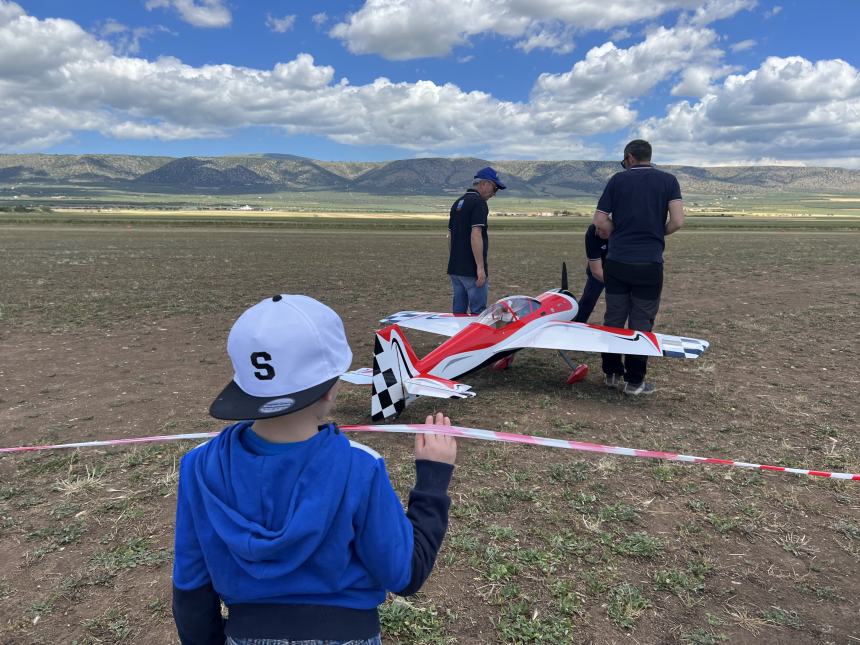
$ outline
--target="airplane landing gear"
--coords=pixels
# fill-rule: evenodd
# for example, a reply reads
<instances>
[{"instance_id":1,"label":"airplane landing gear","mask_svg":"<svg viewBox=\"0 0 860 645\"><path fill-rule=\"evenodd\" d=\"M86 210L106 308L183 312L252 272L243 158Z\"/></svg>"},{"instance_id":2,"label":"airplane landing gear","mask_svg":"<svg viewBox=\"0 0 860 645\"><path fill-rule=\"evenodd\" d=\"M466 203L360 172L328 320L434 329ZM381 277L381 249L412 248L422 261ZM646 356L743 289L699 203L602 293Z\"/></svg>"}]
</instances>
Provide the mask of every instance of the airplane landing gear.
<instances>
[{"instance_id":1,"label":"airplane landing gear","mask_svg":"<svg viewBox=\"0 0 860 645\"><path fill-rule=\"evenodd\" d=\"M589 370L588 366L585 364L580 364L571 372L567 379L567 384L571 385L578 382L583 380L587 377Z\"/></svg>"},{"instance_id":2,"label":"airplane landing gear","mask_svg":"<svg viewBox=\"0 0 860 645\"><path fill-rule=\"evenodd\" d=\"M587 377L589 370L588 366L585 364L576 364L561 351L557 353L572 370L566 381L568 385L570 385L583 380Z\"/></svg>"},{"instance_id":3,"label":"airplane landing gear","mask_svg":"<svg viewBox=\"0 0 860 645\"><path fill-rule=\"evenodd\" d=\"M499 360L492 364L492 369L496 371L503 371L508 369L512 364L516 355L512 354L508 356Z\"/></svg>"}]
</instances>

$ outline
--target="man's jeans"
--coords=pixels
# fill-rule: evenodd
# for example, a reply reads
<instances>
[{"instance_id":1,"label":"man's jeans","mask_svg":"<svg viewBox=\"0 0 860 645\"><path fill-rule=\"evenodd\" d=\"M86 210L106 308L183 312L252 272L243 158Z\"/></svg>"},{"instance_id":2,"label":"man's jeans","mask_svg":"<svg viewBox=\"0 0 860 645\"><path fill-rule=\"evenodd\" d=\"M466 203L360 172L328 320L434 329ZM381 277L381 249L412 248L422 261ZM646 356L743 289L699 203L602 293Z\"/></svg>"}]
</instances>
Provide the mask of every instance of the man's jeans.
<instances>
[{"instance_id":1,"label":"man's jeans","mask_svg":"<svg viewBox=\"0 0 860 645\"><path fill-rule=\"evenodd\" d=\"M487 278L484 284L480 287L476 286L477 277L471 276L466 276L450 275L453 291L452 313L457 314L479 314L486 308L489 284L489 278Z\"/></svg>"},{"instance_id":2,"label":"man's jeans","mask_svg":"<svg viewBox=\"0 0 860 645\"><path fill-rule=\"evenodd\" d=\"M641 331L651 331L659 308L663 282L663 265L659 263L639 264L629 264L606 260L604 264L604 274L606 290L606 310L604 318L604 325ZM602 354L603 372L608 375L623 375L627 383L638 384L644 380L647 368L647 356L625 355L623 363L621 354Z\"/></svg>"},{"instance_id":3,"label":"man's jeans","mask_svg":"<svg viewBox=\"0 0 860 645\"><path fill-rule=\"evenodd\" d=\"M367 639L356 639L345 641L340 640L336 641L332 640L299 640L265 639L251 638L245 639L235 639L228 636L226 640L226 645L381 645L381 640L380 635Z\"/></svg>"},{"instance_id":4,"label":"man's jeans","mask_svg":"<svg viewBox=\"0 0 860 645\"><path fill-rule=\"evenodd\" d=\"M604 289L604 283L598 280L589 272L587 272L587 279L581 296L578 302L578 312L573 322L579 322L586 323L588 320L594 308Z\"/></svg>"}]
</instances>

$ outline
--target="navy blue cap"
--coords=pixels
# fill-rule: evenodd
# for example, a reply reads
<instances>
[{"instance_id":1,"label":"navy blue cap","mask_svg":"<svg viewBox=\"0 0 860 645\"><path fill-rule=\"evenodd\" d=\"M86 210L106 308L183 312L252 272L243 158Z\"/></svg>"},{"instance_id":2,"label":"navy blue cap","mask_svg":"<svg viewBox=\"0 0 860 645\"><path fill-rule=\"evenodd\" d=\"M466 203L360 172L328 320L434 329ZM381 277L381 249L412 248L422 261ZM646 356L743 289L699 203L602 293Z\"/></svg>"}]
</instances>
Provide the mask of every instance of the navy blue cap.
<instances>
[{"instance_id":1,"label":"navy blue cap","mask_svg":"<svg viewBox=\"0 0 860 645\"><path fill-rule=\"evenodd\" d=\"M500 189L506 189L506 185L501 181L496 171L491 167L484 167L475 174L474 179L481 179L491 181Z\"/></svg>"}]
</instances>

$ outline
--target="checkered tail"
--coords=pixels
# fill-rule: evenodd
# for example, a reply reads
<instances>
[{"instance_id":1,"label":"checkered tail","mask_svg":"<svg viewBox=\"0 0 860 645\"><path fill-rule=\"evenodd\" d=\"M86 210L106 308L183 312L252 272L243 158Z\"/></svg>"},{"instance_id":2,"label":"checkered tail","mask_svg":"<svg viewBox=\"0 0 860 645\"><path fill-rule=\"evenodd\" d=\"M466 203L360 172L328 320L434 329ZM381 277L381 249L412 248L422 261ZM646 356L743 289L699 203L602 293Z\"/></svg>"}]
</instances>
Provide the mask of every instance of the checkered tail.
<instances>
[{"instance_id":1,"label":"checkered tail","mask_svg":"<svg viewBox=\"0 0 860 645\"><path fill-rule=\"evenodd\" d=\"M373 421L380 421L398 416L406 407L408 395L402 383L403 379L411 377L404 362L402 349L395 345L400 341L406 342L392 332L387 340L377 332L374 347L371 411Z\"/></svg>"}]
</instances>

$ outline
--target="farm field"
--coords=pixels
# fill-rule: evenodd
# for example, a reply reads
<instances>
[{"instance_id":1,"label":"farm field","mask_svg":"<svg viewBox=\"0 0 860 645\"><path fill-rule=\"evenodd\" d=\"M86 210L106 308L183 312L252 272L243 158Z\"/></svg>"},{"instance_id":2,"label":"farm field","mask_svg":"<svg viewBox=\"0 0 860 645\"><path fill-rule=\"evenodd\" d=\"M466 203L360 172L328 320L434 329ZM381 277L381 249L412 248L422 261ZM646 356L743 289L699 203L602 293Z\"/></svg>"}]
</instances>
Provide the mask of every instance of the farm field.
<instances>
[{"instance_id":1,"label":"farm field","mask_svg":"<svg viewBox=\"0 0 860 645\"><path fill-rule=\"evenodd\" d=\"M848 643L860 641L856 585L860 556L860 484L712 466L692 466L524 446L461 440L452 490L451 523L434 573L418 597L389 600L382 608L384 643ZM51 224L26 219L0 226L0 445L9 446L219 430L221 424L206 415L209 402L232 375L224 344L231 324L246 307L277 292L308 293L332 306L343 317L358 367L371 365L373 332L380 317L404 309L448 310L450 303L443 221L404 226L341 219L336 227L268 225L138 226L136 222ZM445 409L456 425L813 469L860 472L857 311L860 300L860 236L855 225L820 223L804 231L776 222L763 229L732 220L733 227L689 228L668 239L664 296L655 331L708 339L712 346L699 361L651 359L648 372L659 392L646 400L631 400L601 386L598 355L578 355L593 371L584 383L566 386L567 369L553 351L522 351L508 372L483 371L463 378L478 394L472 399L449 402L419 400L399 420L418 423L432 410ZM0 643L177 643L170 611L173 522L178 460L193 442L0 456ZM510 294L533 295L559 286L561 261L567 261L574 294L584 283L583 217L560 229L512 225L490 230L491 299ZM410 436L354 435L384 456L394 485L405 499L413 480ZM342 424L369 421L369 391L345 385L336 413ZM406 331L419 354L435 345L437 337ZM602 321L602 299L590 322Z\"/></svg>"},{"instance_id":2,"label":"farm field","mask_svg":"<svg viewBox=\"0 0 860 645\"><path fill-rule=\"evenodd\" d=\"M54 209L59 214L74 212L154 216L159 215L174 216L193 213L198 220L207 216L219 219L238 216L268 218L286 215L301 216L335 213L376 217L382 214L405 215L445 215L460 191L431 195L385 195L346 191L289 191L239 194L225 194L140 192L133 189L113 189L85 185L39 185L13 187L0 181L0 212L20 208ZM774 189L758 193L736 194L700 194L684 191L688 214L715 217L753 216L807 218L860 218L860 195L842 192L782 191ZM498 194L491 202L491 212L510 214L561 213L591 217L598 195L588 193L559 197L530 196Z\"/></svg>"},{"instance_id":3,"label":"farm field","mask_svg":"<svg viewBox=\"0 0 860 645\"><path fill-rule=\"evenodd\" d=\"M412 230L444 230L448 215L442 211L420 213L408 211L380 213L330 210L299 212L284 210L263 211L213 210L162 210L123 207L94 209L63 207L47 212L0 212L0 225L69 226L83 227L109 225L159 227L257 227L267 227L285 229L351 229L403 231ZM757 214L696 213L692 210L685 220L685 230L727 229L788 231L860 231L860 217L843 214L835 216L829 214L785 216L774 210ZM550 231L583 232L591 222L594 209L587 216L584 212L568 215L521 215L503 216L493 213L493 230L538 234Z\"/></svg>"}]
</instances>

